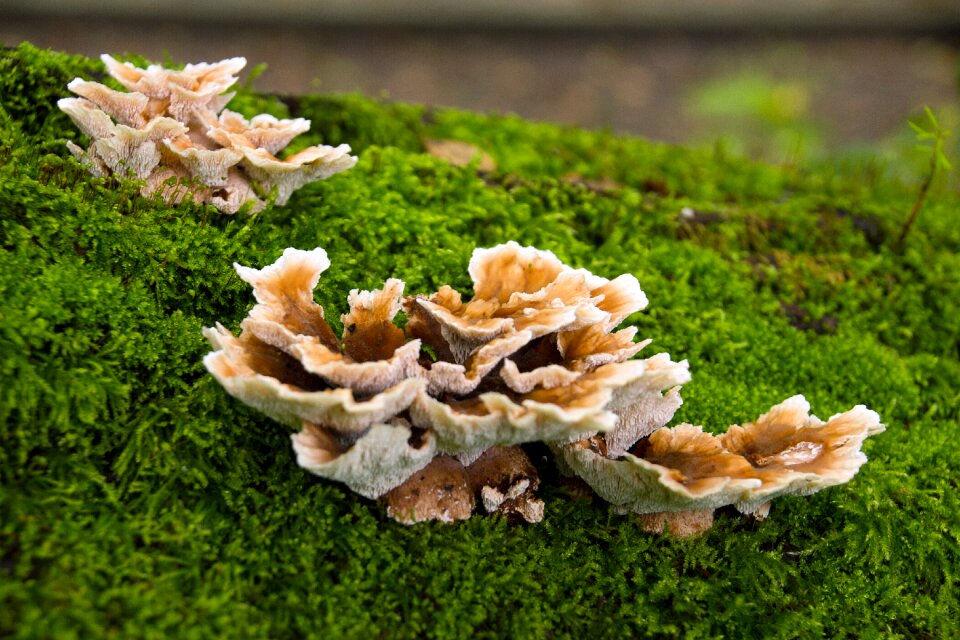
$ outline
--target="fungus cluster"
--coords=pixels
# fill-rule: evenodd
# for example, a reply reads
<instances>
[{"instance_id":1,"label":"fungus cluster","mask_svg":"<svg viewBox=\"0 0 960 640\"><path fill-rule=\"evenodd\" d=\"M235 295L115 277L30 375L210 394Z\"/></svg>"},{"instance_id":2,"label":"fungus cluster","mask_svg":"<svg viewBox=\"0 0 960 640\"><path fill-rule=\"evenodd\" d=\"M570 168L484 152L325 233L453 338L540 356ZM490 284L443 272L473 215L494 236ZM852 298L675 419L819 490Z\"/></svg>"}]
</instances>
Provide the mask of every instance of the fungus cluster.
<instances>
[{"instance_id":1,"label":"fungus cluster","mask_svg":"<svg viewBox=\"0 0 960 640\"><path fill-rule=\"evenodd\" d=\"M668 523L674 533L697 533L711 527L714 509L730 504L742 513L762 519L768 515L771 499L784 495L804 495L850 481L866 460L860 448L864 439L884 430L876 413L859 405L824 422L809 414L810 406L800 394L773 407L755 422L730 428L718 437L688 424L659 429L633 443L629 450L621 455L612 455L602 435L561 446L561 454L566 464L592 487L594 491L620 511L641 514L644 528L659 533Z\"/></svg>"},{"instance_id":2,"label":"fungus cluster","mask_svg":"<svg viewBox=\"0 0 960 640\"><path fill-rule=\"evenodd\" d=\"M67 88L80 97L59 99L58 105L91 141L87 150L69 141L68 150L96 176L116 175L143 180L142 192L146 197L158 192L171 205L187 200L211 204L224 213L235 213L247 202L253 212L266 206L260 196L275 190L275 204L284 205L295 190L312 181L321 180L354 166L358 158L350 155L350 145L310 147L281 160L276 155L296 136L309 130L310 122L302 118L283 120L264 114L248 119L224 108L234 94L225 92L237 81L236 75L247 63L241 56L212 64L188 64L183 70L168 70L154 64L143 70L105 54L101 57L110 75L130 92L116 91L100 83L75 78Z\"/></svg>"},{"instance_id":3,"label":"fungus cluster","mask_svg":"<svg viewBox=\"0 0 960 640\"><path fill-rule=\"evenodd\" d=\"M287 249L277 262L260 270L234 265L240 277L251 285L257 302L235 336L220 324L203 332L214 348L203 363L232 396L299 431L291 437L299 465L315 474L341 482L365 497L384 500L389 516L404 523L468 518L477 506L534 523L543 518L543 503L534 495L539 483L536 469L519 445L535 441L549 443L563 472L578 475L618 510L642 514L647 528L692 533L709 526L714 508L731 503L744 512L763 516L771 498L788 493L803 494L850 480L865 459L859 448L864 438L883 429L876 414L860 406L824 424L810 416L803 397L793 397L752 423L715 437L689 425L665 428L681 404L680 386L690 380L687 361L675 362L665 352L645 359L631 359L650 341L634 342L636 328L616 328L648 302L635 277L627 274L611 280L563 264L553 253L511 243L475 251L468 267L475 291L468 301L447 285L431 295L404 296L404 282L390 278L379 291L351 291L340 338L329 326L312 293L329 264L325 251ZM407 319L402 328L393 321L402 308Z\"/></svg>"}]
</instances>

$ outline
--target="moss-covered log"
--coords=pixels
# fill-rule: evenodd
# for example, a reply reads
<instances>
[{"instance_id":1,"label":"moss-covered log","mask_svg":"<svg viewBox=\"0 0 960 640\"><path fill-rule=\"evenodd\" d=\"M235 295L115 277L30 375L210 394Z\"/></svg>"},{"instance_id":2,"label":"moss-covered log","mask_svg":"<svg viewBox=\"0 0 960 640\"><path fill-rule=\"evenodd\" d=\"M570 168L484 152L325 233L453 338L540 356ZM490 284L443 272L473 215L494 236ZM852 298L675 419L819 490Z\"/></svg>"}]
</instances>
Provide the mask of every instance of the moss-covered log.
<instances>
[{"instance_id":1,"label":"moss-covered log","mask_svg":"<svg viewBox=\"0 0 960 640\"><path fill-rule=\"evenodd\" d=\"M380 102L357 96L264 97L243 89L230 106L244 113L309 118L314 124L301 145L350 143L360 157L357 166L252 217L222 215L211 207L187 203L175 208L141 197L136 182L91 177L64 146L81 135L54 105L74 76L105 81L101 63L22 46L0 50L0 635L19 637L616 637L687 634L696 637L949 637L959 635L960 517L960 198L933 190L902 252L893 243L916 194L916 187L877 177L867 182L826 169L765 166L729 156L720 149L687 149L520 120ZM626 319L663 350L688 359L693 375L675 422L721 425L748 421L777 401L802 391L822 418L862 402L881 413L888 432L864 445L871 461L852 483L804 499L782 498L762 526L719 512L712 530L693 541L646 533L642 522L613 514L541 469L546 518L539 526L515 526L497 517L406 528L387 519L383 508L296 467L288 430L231 399L204 370L201 328L219 320L238 326L252 300L230 264L268 265L287 247L324 247L335 264L317 298L335 326L350 288L375 289L388 277L402 278L409 293L434 291L441 283L469 291L465 266L473 249L509 240L550 250L565 262L605 274L633 273L652 302L648 310ZM477 146L496 162L492 172L455 166L424 151L427 139L455 139ZM549 451L533 447L530 458L539 466Z\"/></svg>"}]
</instances>

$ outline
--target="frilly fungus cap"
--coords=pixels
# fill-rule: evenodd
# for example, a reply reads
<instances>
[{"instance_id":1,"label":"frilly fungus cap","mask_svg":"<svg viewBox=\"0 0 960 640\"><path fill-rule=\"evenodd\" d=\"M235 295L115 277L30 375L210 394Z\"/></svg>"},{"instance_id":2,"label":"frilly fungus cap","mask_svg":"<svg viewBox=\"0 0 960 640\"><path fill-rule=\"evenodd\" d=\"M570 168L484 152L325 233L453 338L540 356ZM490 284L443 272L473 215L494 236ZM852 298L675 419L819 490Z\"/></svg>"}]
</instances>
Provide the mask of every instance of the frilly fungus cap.
<instances>
[{"instance_id":1,"label":"frilly fungus cap","mask_svg":"<svg viewBox=\"0 0 960 640\"><path fill-rule=\"evenodd\" d=\"M742 426L733 426L724 434L715 436L688 424L659 429L634 444L628 453L614 457L604 451L603 436L562 446L563 460L602 497L620 510L658 516L644 520L651 527L661 531L664 524L679 525L690 533L700 532L690 521L697 520L705 527L710 527L714 508L733 504L739 511L762 518L768 514L770 499L784 495L808 495L821 489L850 481L867 459L860 449L865 438L885 430L876 413L859 405L824 422L809 414L809 403L798 394L775 406L755 422ZM678 514L675 520L665 514Z\"/></svg>"},{"instance_id":2,"label":"frilly fungus cap","mask_svg":"<svg viewBox=\"0 0 960 640\"><path fill-rule=\"evenodd\" d=\"M648 300L631 274L610 280L564 265L553 253L511 243L474 251L469 267L475 294L465 303L460 293L445 285L431 296L404 296L404 282L390 278L380 290L350 292L341 337L334 335L312 293L330 263L324 251L287 249L275 263L260 270L235 264L238 275L252 286L257 303L242 324L239 338L220 325L203 330L215 350L204 358L205 365L230 394L271 417L301 430L292 437L298 463L311 472L341 482L367 498L381 498L392 518L407 524L432 519L451 521L469 517L476 507L533 523L543 518L543 503L535 496L540 477L519 444L541 441L551 445L562 471L578 475L619 511L640 514L644 528L688 536L710 527L716 507L727 505L763 518L772 498L786 494L803 495L850 480L866 459L859 449L865 437L883 431L878 415L860 405L823 423L811 415L802 395L788 399L753 422L716 437L692 425L664 428L681 404L680 386L690 380L687 361L673 362L665 352L645 359L630 359L650 341L634 342L636 328L616 329L629 315L645 307ZM402 329L393 322L402 308L408 319Z\"/></svg>"},{"instance_id":3,"label":"frilly fungus cap","mask_svg":"<svg viewBox=\"0 0 960 640\"><path fill-rule=\"evenodd\" d=\"M236 265L238 275L252 286L257 303L242 324L239 338L219 325L204 332L216 351L206 355L205 365L231 394L275 419L302 429L292 438L299 464L312 472L342 482L368 498L384 498L391 516L403 522L468 518L475 505L531 521L542 519L543 505L533 494L539 484L538 473L517 444L538 441L562 443L614 431L630 406L650 406L662 426L680 403L676 387L689 379L686 362L673 363L665 353L645 360L626 360L645 345L632 343L633 330L610 333L625 317L646 305L646 299L632 275L610 280L562 264L552 253L512 243L475 251L469 268L476 289L469 303L448 286L431 296L403 296L404 283L392 278L378 291L350 291L341 338L334 335L312 293L329 262L324 251L287 249L276 263L260 270ZM403 330L393 322L402 307L409 317Z\"/></svg>"},{"instance_id":4,"label":"frilly fungus cap","mask_svg":"<svg viewBox=\"0 0 960 640\"><path fill-rule=\"evenodd\" d=\"M101 57L111 75L131 92L116 91L98 83L75 78L67 87L81 98L64 98L57 104L92 142L86 150L68 141L68 150L96 176L131 174L144 181L143 195L158 193L172 205L187 199L212 204L224 213L234 213L249 201L254 212L266 206L256 193L276 189L275 204L284 205L295 190L312 181L323 180L356 164L348 145L310 147L282 160L274 156L297 135L310 129L306 119L280 120L265 114L247 120L239 114L222 109L234 95L225 93L237 80L236 74L247 64L244 58L233 58L213 64L188 64L183 70L168 70L154 64L143 70L105 54Z\"/></svg>"}]
</instances>

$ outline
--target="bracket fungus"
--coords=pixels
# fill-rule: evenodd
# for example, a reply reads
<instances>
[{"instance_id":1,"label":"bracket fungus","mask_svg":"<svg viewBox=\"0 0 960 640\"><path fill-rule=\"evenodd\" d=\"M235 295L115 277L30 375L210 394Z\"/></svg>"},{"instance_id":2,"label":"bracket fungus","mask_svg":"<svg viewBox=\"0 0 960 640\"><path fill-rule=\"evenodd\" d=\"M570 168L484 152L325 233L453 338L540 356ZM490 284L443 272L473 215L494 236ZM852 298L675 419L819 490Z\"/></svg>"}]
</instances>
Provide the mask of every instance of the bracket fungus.
<instances>
[{"instance_id":1,"label":"bracket fungus","mask_svg":"<svg viewBox=\"0 0 960 640\"><path fill-rule=\"evenodd\" d=\"M300 431L291 436L298 464L312 473L343 483L365 497L384 501L389 516L403 523L467 519L480 504L485 511L533 523L543 519L544 505L536 496L540 476L520 445L542 441L549 445L562 472L579 476L618 511L638 513L646 529L689 535L709 528L716 507L731 504L741 511L763 517L772 498L786 494L803 495L850 480L866 459L859 450L864 438L884 430L876 413L859 406L824 423L811 416L803 396L793 397L753 422L716 437L687 424L666 428L682 401L678 391L690 378L687 361L674 362L667 353L633 359L650 341L634 342L636 328L616 329L627 317L648 305L637 279L627 273L611 280L563 264L553 253L511 243L474 251L468 267L475 291L469 300L447 285L431 295L404 295L404 282L390 278L380 290L350 292L342 337L334 335L312 293L330 263L324 250L287 249L276 262L262 269L234 265L239 276L252 286L256 302L235 336L220 324L203 331L215 350L204 358L206 367L233 397ZM407 318L403 327L393 322L402 308Z\"/></svg>"},{"instance_id":2,"label":"bracket fungus","mask_svg":"<svg viewBox=\"0 0 960 640\"><path fill-rule=\"evenodd\" d=\"M642 514L641 523L650 530L661 531L666 523L678 535L698 533L711 525L715 508L732 504L738 511L763 519L768 513L771 499L784 495L805 495L850 481L867 459L860 449L865 438L885 430L877 414L861 405L831 418L825 423L809 413L809 403L799 394L771 408L753 423L733 427L717 437L689 424L654 430L649 436L638 439L624 455L612 456L605 448L602 436L562 446L564 462L602 497L621 511Z\"/></svg>"},{"instance_id":3,"label":"bracket fungus","mask_svg":"<svg viewBox=\"0 0 960 640\"><path fill-rule=\"evenodd\" d=\"M342 482L365 497L384 499L389 515L402 522L467 518L478 503L488 510L532 522L543 518L543 504L535 495L540 477L519 444L537 441L562 443L615 430L621 414L637 403L664 408L656 415L665 425L678 405L675 387L689 380L686 362L673 363L665 353L645 360L629 360L645 343L633 344L634 330L611 332L625 317L646 305L646 298L633 275L610 280L564 265L551 253L511 243L475 251L468 270L474 282L474 297L464 304L460 294L447 286L431 296L403 296L404 283L392 278L378 291L351 291L340 339L328 326L323 309L313 301L313 290L329 264L325 251L288 249L276 263L259 270L235 265L240 278L252 285L257 302L241 325L239 338L220 325L204 331L215 350L204 358L207 367L229 393L275 419L301 430L292 437L299 464L313 473ZM402 307L408 319L403 329L392 322Z\"/></svg>"},{"instance_id":4,"label":"bracket fungus","mask_svg":"<svg viewBox=\"0 0 960 640\"><path fill-rule=\"evenodd\" d=\"M255 213L266 205L258 194L276 190L274 204L284 205L295 190L310 182L324 179L354 166L358 159L350 154L350 145L310 147L281 160L275 156L298 134L309 130L310 122L302 118L281 120L265 114L248 119L224 108L234 94L225 92L237 82L236 74L247 64L240 56L212 64L189 64L179 71L152 65L143 70L105 54L100 56L112 77L130 91L125 93L78 77L68 84L68 89L81 97L60 99L57 104L92 142L86 150L68 141L68 150L96 176L132 176L144 181L141 191L146 197L158 193L169 203L176 204L186 199L211 204L224 213L235 213L247 202Z\"/></svg>"}]
</instances>

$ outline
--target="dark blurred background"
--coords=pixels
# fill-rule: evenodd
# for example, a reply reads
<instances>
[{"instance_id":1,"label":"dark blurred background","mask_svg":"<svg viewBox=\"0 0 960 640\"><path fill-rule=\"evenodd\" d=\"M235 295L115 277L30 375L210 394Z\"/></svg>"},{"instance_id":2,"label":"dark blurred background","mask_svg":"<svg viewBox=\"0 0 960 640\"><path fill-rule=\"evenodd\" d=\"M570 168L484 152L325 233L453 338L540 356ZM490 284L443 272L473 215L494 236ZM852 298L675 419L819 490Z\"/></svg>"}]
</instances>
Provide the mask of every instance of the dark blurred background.
<instances>
[{"instance_id":1,"label":"dark blurred background","mask_svg":"<svg viewBox=\"0 0 960 640\"><path fill-rule=\"evenodd\" d=\"M230 0L214 4L172 0L163 3L140 0L0 0L0 40L8 45L28 40L39 46L88 55L134 52L158 61L197 62L246 55L250 67L265 62L269 67L253 84L260 90L284 93L360 91L368 95L486 112L515 113L527 118L637 134L659 140L697 144L723 139L732 150L773 161L807 160L858 152L869 145L872 153L898 153L915 139L905 123L929 104L947 129L960 124L957 85L960 56L960 0L706 0L629 2L625 0L438 1L342 0Z\"/></svg>"}]
</instances>

